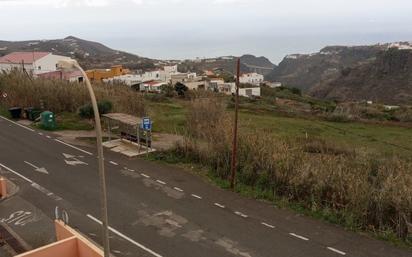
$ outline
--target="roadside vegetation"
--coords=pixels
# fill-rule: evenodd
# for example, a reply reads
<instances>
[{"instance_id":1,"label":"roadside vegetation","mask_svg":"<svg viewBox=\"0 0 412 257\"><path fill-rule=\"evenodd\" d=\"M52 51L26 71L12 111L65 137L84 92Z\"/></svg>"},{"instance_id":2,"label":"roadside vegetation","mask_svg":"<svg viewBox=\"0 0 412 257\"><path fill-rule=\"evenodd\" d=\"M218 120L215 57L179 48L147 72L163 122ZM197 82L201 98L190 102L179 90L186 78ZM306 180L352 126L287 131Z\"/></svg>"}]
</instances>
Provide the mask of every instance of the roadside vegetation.
<instances>
[{"instance_id":1,"label":"roadside vegetation","mask_svg":"<svg viewBox=\"0 0 412 257\"><path fill-rule=\"evenodd\" d=\"M72 129L76 130L83 129L92 129L90 120L93 116L90 102L90 98L85 85L58 80L36 79L30 78L25 74L18 72L12 72L8 74L5 73L0 75L0 92L7 94L7 97L0 97L0 109L4 114L8 108L17 106L24 108L33 107L38 109L49 110L57 114L58 124L57 129ZM102 84L94 85L95 94L99 104L99 109L104 113L111 111L118 112L122 112L139 116L146 113L143 96L137 92L122 84Z\"/></svg>"},{"instance_id":2,"label":"roadside vegetation","mask_svg":"<svg viewBox=\"0 0 412 257\"><path fill-rule=\"evenodd\" d=\"M341 103L313 99L294 89L262 87L262 98L241 98L240 109L239 160L237 183L237 190L242 194L272 201L281 206L286 206L349 228L356 231L368 231L379 237L412 247L411 229L412 209L412 134L410 127L411 107L388 110L383 106L363 104ZM164 87L163 94L143 94L121 84L94 84L101 112L122 112L138 116L149 115L154 121L154 132L183 134L183 142L170 151L154 154L151 158L176 163L184 163L200 167L208 172L204 174L223 187L228 187L227 180L229 176L234 102L232 97L205 91L189 91L182 88ZM31 79L20 73L0 74L0 93L6 92L7 96L0 99L0 115L7 115L7 109L14 106L43 108L56 112L58 121L58 129L69 129L88 130L93 128L89 96L84 85L53 80Z\"/></svg>"},{"instance_id":3,"label":"roadside vegetation","mask_svg":"<svg viewBox=\"0 0 412 257\"><path fill-rule=\"evenodd\" d=\"M393 155L370 153L316 136L300 137L286 137L276 136L268 127L241 129L239 140L239 160L237 180L237 190L254 197L273 201L284 206L291 206L296 209L357 231L371 231L376 235L411 246L410 227L406 224L411 220L412 210L412 165L409 159ZM171 152L158 154L155 158L172 162L195 163L207 168L209 177L226 187L230 169L232 133L232 116L226 110L225 103L218 99L200 99L192 102L187 115L184 143L180 144Z\"/></svg>"}]
</instances>

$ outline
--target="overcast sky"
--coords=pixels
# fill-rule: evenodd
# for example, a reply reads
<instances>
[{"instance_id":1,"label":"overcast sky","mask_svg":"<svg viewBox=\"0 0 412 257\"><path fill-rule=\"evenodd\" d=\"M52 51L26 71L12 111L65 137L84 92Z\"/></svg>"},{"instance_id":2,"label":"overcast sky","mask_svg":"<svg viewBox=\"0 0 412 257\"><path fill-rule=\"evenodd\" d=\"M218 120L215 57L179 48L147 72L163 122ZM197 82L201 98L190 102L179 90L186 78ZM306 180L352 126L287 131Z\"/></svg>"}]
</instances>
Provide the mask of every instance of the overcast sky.
<instances>
[{"instance_id":1,"label":"overcast sky","mask_svg":"<svg viewBox=\"0 0 412 257\"><path fill-rule=\"evenodd\" d=\"M314 52L327 45L336 44L347 45L370 44L397 41L412 41L412 0L406 0L0 0L0 40L46 39L61 38L71 35L104 43L113 48L124 50L148 57L159 58L178 58L211 57L225 55L240 55L246 53L266 56L277 64L286 54Z\"/></svg>"}]
</instances>

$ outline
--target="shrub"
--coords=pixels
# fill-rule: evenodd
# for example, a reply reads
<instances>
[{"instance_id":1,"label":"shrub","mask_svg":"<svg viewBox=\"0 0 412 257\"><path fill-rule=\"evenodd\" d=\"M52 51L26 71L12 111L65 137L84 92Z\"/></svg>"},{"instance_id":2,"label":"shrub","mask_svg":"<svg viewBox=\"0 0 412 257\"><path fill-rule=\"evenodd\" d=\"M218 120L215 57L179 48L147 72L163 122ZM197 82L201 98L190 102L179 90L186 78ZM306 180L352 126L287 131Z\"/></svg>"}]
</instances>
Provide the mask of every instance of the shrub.
<instances>
[{"instance_id":1,"label":"shrub","mask_svg":"<svg viewBox=\"0 0 412 257\"><path fill-rule=\"evenodd\" d=\"M91 103L87 103L89 104L84 105L81 107L80 107L78 112L80 117L89 119L94 117L94 112ZM108 113L112 110L112 106L113 107L111 102L107 100L103 100L103 101L96 103L98 104L98 108L100 115Z\"/></svg>"},{"instance_id":2,"label":"shrub","mask_svg":"<svg viewBox=\"0 0 412 257\"><path fill-rule=\"evenodd\" d=\"M405 239L405 222L399 217L411 217L412 213L412 163L395 157L381 156L373 156L366 153L359 153L346 147L320 139L307 139L287 140L276 138L269 134L261 131L247 132L240 130L239 136L237 181L239 185L247 186L264 193L265 197L283 199L290 202L298 203L308 209L318 211L326 215L329 220L350 226L352 228L376 231L391 231L398 234L400 238ZM208 167L212 176L227 180L230 174L232 127L232 121L220 103L217 99L199 100L192 102L187 119L187 132L182 143L178 145L174 151L176 155L190 162L196 162Z\"/></svg>"}]
</instances>

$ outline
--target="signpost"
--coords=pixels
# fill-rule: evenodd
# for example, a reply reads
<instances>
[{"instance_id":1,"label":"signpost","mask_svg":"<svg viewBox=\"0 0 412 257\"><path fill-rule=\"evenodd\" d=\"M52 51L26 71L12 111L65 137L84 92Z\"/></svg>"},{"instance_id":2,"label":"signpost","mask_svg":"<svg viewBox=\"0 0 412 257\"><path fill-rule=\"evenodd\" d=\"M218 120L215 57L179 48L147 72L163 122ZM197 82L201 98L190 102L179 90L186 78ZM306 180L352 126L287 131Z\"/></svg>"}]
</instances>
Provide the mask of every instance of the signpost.
<instances>
[{"instance_id":1,"label":"signpost","mask_svg":"<svg viewBox=\"0 0 412 257\"><path fill-rule=\"evenodd\" d=\"M148 156L149 150L149 145L151 149L151 147L149 143L149 132L151 138L152 123L151 119L149 117L145 117L141 119L143 120L142 121L141 126L145 134L146 140L146 153Z\"/></svg>"},{"instance_id":2,"label":"signpost","mask_svg":"<svg viewBox=\"0 0 412 257\"><path fill-rule=\"evenodd\" d=\"M144 117L142 120L142 125L144 130L147 131L151 131L151 121L149 117Z\"/></svg>"}]
</instances>

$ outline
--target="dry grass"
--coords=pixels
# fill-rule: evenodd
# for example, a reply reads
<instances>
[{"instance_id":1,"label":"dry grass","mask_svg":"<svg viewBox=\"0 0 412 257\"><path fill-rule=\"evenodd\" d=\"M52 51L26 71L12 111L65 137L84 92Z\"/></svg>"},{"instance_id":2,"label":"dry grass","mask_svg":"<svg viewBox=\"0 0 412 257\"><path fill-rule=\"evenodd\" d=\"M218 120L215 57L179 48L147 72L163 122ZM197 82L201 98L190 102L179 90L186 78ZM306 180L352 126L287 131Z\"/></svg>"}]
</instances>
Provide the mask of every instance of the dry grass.
<instances>
[{"instance_id":1,"label":"dry grass","mask_svg":"<svg viewBox=\"0 0 412 257\"><path fill-rule=\"evenodd\" d=\"M34 79L30 80L26 75L18 72L12 72L11 74L0 74L0 92L5 92L8 96L2 99L0 104L7 107L17 106L22 107L39 107L44 106L44 108L57 113L64 112L77 112L78 108L83 105L90 102L90 97L84 84L72 83L59 80ZM107 85L105 84L94 84L94 90L98 100L108 100L113 103L114 111L128 113L136 115L143 115L145 112L144 104L142 96L128 87L120 84Z\"/></svg>"},{"instance_id":2,"label":"dry grass","mask_svg":"<svg viewBox=\"0 0 412 257\"><path fill-rule=\"evenodd\" d=\"M268 192L275 198L281 197L291 202L297 202L304 205L311 210L327 210L340 219L335 222L343 223L355 229L362 229L376 231L394 231L401 239L406 239L408 234L404 220L410 218L412 214L412 163L396 157L371 156L319 139L301 139L287 140L276 138L269 134L259 129L253 133L241 132L239 140L239 151L238 184L250 186L260 191ZM225 111L225 107L217 99L193 101L187 117L187 133L184 143L176 148L177 153L192 161L195 161L210 168L213 175L226 180L229 176L232 132L231 119Z\"/></svg>"}]
</instances>

